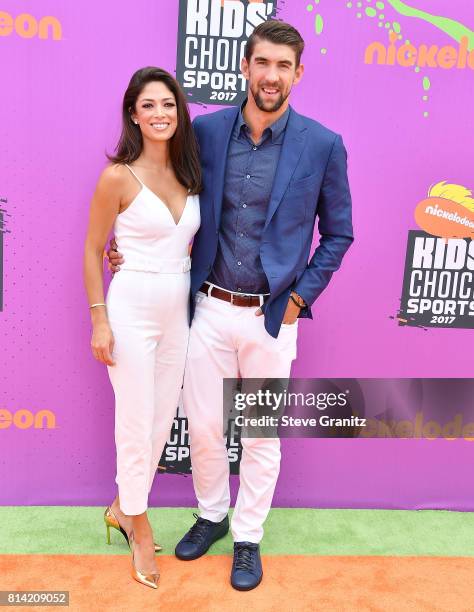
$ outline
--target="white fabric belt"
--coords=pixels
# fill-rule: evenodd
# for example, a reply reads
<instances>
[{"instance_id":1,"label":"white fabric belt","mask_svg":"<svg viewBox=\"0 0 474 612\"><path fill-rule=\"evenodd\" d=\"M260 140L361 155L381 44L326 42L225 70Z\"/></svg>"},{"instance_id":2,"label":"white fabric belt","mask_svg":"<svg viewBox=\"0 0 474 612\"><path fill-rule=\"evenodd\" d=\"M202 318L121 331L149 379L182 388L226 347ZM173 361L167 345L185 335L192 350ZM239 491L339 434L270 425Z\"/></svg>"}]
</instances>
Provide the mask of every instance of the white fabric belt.
<instances>
[{"instance_id":1,"label":"white fabric belt","mask_svg":"<svg viewBox=\"0 0 474 612\"><path fill-rule=\"evenodd\" d=\"M169 274L190 272L191 266L191 258L189 257L178 259L160 259L152 260L137 258L126 258L126 261L119 267L123 270L140 271Z\"/></svg>"}]
</instances>

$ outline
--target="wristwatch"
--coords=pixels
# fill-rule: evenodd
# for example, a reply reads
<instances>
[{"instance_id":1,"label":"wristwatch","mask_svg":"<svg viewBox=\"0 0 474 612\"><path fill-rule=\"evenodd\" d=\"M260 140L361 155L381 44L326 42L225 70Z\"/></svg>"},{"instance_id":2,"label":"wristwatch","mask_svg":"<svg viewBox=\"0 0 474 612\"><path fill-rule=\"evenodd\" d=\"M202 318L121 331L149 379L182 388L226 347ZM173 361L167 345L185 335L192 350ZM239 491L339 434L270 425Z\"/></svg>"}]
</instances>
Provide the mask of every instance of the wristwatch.
<instances>
[{"instance_id":1,"label":"wristwatch","mask_svg":"<svg viewBox=\"0 0 474 612\"><path fill-rule=\"evenodd\" d=\"M298 294L294 291L292 291L290 295L290 297L295 304L301 309L306 307L307 306L303 298Z\"/></svg>"}]
</instances>

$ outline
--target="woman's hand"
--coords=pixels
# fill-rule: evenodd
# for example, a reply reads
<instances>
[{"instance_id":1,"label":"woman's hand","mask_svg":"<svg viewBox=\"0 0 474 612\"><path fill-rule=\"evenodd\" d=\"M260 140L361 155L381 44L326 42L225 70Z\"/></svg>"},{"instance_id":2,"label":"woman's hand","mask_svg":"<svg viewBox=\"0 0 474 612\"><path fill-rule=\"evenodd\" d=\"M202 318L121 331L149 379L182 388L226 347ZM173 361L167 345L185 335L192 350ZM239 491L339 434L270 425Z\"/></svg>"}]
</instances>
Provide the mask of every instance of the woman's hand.
<instances>
[{"instance_id":1,"label":"woman's hand","mask_svg":"<svg viewBox=\"0 0 474 612\"><path fill-rule=\"evenodd\" d=\"M114 345L114 338L110 326L107 322L103 321L94 325L91 343L92 352L95 358L105 364L110 366L115 365L115 363L112 358L112 354Z\"/></svg>"}]
</instances>

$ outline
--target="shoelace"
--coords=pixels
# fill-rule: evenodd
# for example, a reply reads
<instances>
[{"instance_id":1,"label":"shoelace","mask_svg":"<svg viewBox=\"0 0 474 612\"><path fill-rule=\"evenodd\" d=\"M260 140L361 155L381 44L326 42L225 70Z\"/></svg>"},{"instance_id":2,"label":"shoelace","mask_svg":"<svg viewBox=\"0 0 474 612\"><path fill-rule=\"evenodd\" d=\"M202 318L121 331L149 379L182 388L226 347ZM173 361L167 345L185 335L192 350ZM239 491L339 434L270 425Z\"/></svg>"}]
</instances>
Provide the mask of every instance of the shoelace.
<instances>
[{"instance_id":1,"label":"shoelace","mask_svg":"<svg viewBox=\"0 0 474 612\"><path fill-rule=\"evenodd\" d=\"M254 549L247 546L243 546L239 547L236 547L236 557L234 569L241 570L250 571L253 569L252 556L252 552Z\"/></svg>"},{"instance_id":2,"label":"shoelace","mask_svg":"<svg viewBox=\"0 0 474 612\"><path fill-rule=\"evenodd\" d=\"M193 516L197 519L195 524L191 528L186 535L186 541L194 543L199 544L201 540L205 537L208 531L211 522L198 516L195 512Z\"/></svg>"}]
</instances>

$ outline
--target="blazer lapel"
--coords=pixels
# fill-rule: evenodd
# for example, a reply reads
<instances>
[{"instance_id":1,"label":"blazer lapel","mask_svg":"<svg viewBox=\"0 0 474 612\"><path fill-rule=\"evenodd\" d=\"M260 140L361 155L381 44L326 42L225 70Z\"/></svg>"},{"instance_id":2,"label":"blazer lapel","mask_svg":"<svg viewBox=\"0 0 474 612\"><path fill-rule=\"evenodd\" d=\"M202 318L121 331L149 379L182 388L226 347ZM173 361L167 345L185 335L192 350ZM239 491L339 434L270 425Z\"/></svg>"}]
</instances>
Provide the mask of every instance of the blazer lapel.
<instances>
[{"instance_id":1,"label":"blazer lapel","mask_svg":"<svg viewBox=\"0 0 474 612\"><path fill-rule=\"evenodd\" d=\"M306 130L297 113L291 109L286 129L273 186L267 211L266 219L263 232L265 231L278 207L287 188L289 182L297 166L305 145L306 139Z\"/></svg>"},{"instance_id":2,"label":"blazer lapel","mask_svg":"<svg viewBox=\"0 0 474 612\"><path fill-rule=\"evenodd\" d=\"M221 125L216 129L214 154L213 189L214 211L216 228L219 228L221 214L227 156L231 136L235 121L240 110L239 105L223 113Z\"/></svg>"}]
</instances>

